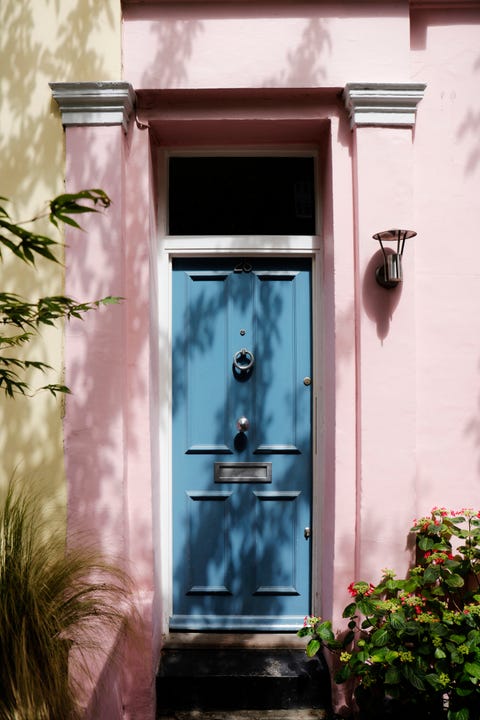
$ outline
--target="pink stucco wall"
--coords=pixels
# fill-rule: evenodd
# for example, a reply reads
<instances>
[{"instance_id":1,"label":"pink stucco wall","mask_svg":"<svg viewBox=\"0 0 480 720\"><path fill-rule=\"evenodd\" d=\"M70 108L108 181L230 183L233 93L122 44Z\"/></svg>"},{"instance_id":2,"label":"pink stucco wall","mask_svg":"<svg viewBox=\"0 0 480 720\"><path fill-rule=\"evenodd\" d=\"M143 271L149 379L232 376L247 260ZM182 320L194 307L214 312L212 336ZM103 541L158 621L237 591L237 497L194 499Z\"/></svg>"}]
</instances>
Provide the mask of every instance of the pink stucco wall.
<instances>
[{"instance_id":1,"label":"pink stucco wall","mask_svg":"<svg viewBox=\"0 0 480 720\"><path fill-rule=\"evenodd\" d=\"M67 190L100 186L111 196L112 204L102 220L90 218L82 225L88 233L88 243L83 243L80 231L69 230L66 258L66 286L69 293L80 299L94 299L112 295L123 298L120 304L99 310L92 321L71 328L67 333L65 353L66 379L73 392L67 401L65 421L65 448L68 483L68 516L71 532L79 531L127 570L134 583L137 614L132 638L126 647L126 661L115 665L123 671L121 694L125 717L150 719L153 706L155 651L152 642L152 615L154 583L152 513L152 455L150 445L150 303L154 297L150 284L150 227L151 223L149 154L147 137L139 132L126 139L120 126L111 127L71 128L67 130ZM100 717L103 705L95 703L90 717ZM109 694L99 693L99 700L109 706Z\"/></svg>"},{"instance_id":2,"label":"pink stucco wall","mask_svg":"<svg viewBox=\"0 0 480 720\"><path fill-rule=\"evenodd\" d=\"M479 139L480 11L471 4L425 9L427 3L398 1L379 3L124 3L124 77L137 90L139 117L152 131L131 124L126 136L119 127L67 129L68 187L103 186L115 201L108 215L108 232L96 223L87 246L72 242L67 258L67 292L81 298L119 293L127 300L87 325L68 329L66 353L67 382L75 392L67 404L66 448L71 524L86 524L104 545L127 558L138 588L139 604L146 619L145 642L148 658L137 693L130 694L131 718L151 717L152 676L160 644L162 592L154 559L163 535L155 520L159 483L157 435L166 379L157 375L157 355L167 347L157 333L156 272L155 267L157 191L152 146L306 143L319 149L323 252L322 298L317 317L323 328L322 451L317 459L323 501L316 609L337 621L347 600L346 587L352 579L376 580L385 565L403 573L411 557L406 535L412 519L435 505L477 505L480 455L479 393L480 323L477 305L480 294L478 225L479 221L480 143ZM340 92L348 82L421 82L427 85L414 127L361 127L351 130ZM374 270L380 259L373 233L393 226L413 227L419 234L406 248L403 286L389 293L375 283ZM129 665L126 682L138 683L138 658Z\"/></svg>"},{"instance_id":3,"label":"pink stucco wall","mask_svg":"<svg viewBox=\"0 0 480 720\"><path fill-rule=\"evenodd\" d=\"M125 76L135 87L158 88L318 87L344 86L345 77L367 78L371 81L390 81L404 78L409 61L408 2L337 2L314 3L310 2L252 3L242 1L225 3L181 3L128 4L124 11L124 60Z\"/></svg>"},{"instance_id":4,"label":"pink stucco wall","mask_svg":"<svg viewBox=\"0 0 480 720\"><path fill-rule=\"evenodd\" d=\"M479 328L478 301L480 289L477 265L479 251L475 229L480 219L478 192L480 177L480 143L479 139L480 99L476 90L480 82L480 36L479 11L466 11L457 15L446 12L430 15L424 12L415 14L412 24L412 71L416 77L425 75L428 85L415 133L415 221L419 234L416 256L416 313L417 379L416 430L417 437L416 476L420 511L434 504L444 504L451 507L478 505L480 457L479 410Z\"/></svg>"}]
</instances>

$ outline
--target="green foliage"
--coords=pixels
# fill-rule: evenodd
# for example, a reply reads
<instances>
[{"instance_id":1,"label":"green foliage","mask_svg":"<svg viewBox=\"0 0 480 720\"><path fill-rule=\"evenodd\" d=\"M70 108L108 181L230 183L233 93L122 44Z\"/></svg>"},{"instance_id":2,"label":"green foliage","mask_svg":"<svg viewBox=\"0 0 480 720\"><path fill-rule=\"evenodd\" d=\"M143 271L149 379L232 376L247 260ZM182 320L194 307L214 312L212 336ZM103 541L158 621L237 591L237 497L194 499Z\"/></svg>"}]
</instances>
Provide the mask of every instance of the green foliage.
<instances>
[{"instance_id":1,"label":"green foliage","mask_svg":"<svg viewBox=\"0 0 480 720\"><path fill-rule=\"evenodd\" d=\"M28 394L31 389L24 375L31 367L44 372L52 368L48 365L36 360L24 360L5 354L28 343L34 336L39 334L42 326L53 326L58 319L82 318L85 313L102 305L118 302L119 298L110 296L91 302L80 303L69 297L60 295L40 298L35 302L29 302L16 293L0 292L0 387L8 397L13 397L17 394ZM53 251L61 244L49 237L27 229L23 226L38 220L38 216L27 223L13 222L4 206L0 204L0 259L4 258L2 252L7 248L18 260L35 267L35 259L39 256L55 263L59 262ZM51 201L47 215L50 223L57 228L61 222L77 228L81 228L72 215L97 212L101 209L109 207L111 201L102 189L91 189L72 194L62 194ZM68 387L58 384L49 384L39 389L46 389L54 395L68 392ZM0 197L0 201L6 201L5 197Z\"/></svg>"},{"instance_id":2,"label":"green foliage","mask_svg":"<svg viewBox=\"0 0 480 720\"><path fill-rule=\"evenodd\" d=\"M107 629L115 632L125 625L129 607L128 586L124 574L88 549L66 549L62 533L54 534L39 521L38 499L14 488L11 482L0 510L0 720L72 720L79 717L75 690L68 673L69 651L76 649L85 655L85 663L91 651L105 643Z\"/></svg>"},{"instance_id":3,"label":"green foliage","mask_svg":"<svg viewBox=\"0 0 480 720\"><path fill-rule=\"evenodd\" d=\"M50 211L49 220L57 227L59 221L70 225L76 228L80 228L79 224L69 215L76 214L80 214L99 211L94 207L98 205L102 208L108 208L112 202L103 190L99 189L91 189L72 194L63 194L53 199L50 203ZM86 200L93 203L93 207L80 204L78 200Z\"/></svg>"},{"instance_id":4,"label":"green foliage","mask_svg":"<svg viewBox=\"0 0 480 720\"><path fill-rule=\"evenodd\" d=\"M306 649L306 654L310 657L315 656L320 650L324 644L331 649L341 647L340 643L336 643L330 621L322 621L321 617L310 616L306 616L304 622L304 626L296 633L300 637L309 637Z\"/></svg>"},{"instance_id":5,"label":"green foliage","mask_svg":"<svg viewBox=\"0 0 480 720\"><path fill-rule=\"evenodd\" d=\"M353 599L342 613L349 623L340 654L341 667L336 676L337 683L354 682L357 705L367 718L382 718L390 706L389 716L395 717L395 707L402 718L408 710L412 718L444 718L448 720L478 720L480 714L480 513L469 509L458 512L434 508L429 516L416 521L410 531L416 534L417 564L409 570L406 579L397 579L393 571L384 569L382 579L376 586L365 582L354 582L348 588ZM320 639L317 629L320 625L317 618L306 618L306 627L298 632L303 636L308 634L318 641L317 651L322 645L332 650L338 650L338 643Z\"/></svg>"}]
</instances>

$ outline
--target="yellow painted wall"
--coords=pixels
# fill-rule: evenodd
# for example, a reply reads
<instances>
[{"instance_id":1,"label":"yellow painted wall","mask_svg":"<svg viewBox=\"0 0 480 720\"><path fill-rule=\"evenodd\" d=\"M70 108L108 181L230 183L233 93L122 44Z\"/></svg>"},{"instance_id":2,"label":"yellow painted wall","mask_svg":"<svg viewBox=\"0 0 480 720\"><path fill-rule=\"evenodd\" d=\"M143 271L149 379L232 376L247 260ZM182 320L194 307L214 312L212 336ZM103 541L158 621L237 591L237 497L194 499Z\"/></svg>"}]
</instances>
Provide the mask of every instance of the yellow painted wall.
<instances>
[{"instance_id":1,"label":"yellow painted wall","mask_svg":"<svg viewBox=\"0 0 480 720\"><path fill-rule=\"evenodd\" d=\"M0 4L0 195L10 198L8 209L13 219L24 220L37 214L47 201L64 190L64 135L57 106L52 99L48 82L121 80L121 15L120 0L3 0ZM38 483L59 516L64 517L66 483L63 460L62 399L55 399L44 391L33 398L7 399L0 393L0 483L4 484L14 474L20 480ZM37 263L38 273L5 254L0 269L0 290L24 294L32 300L40 296L63 292L63 269L48 262ZM63 362L63 333L61 329L43 334L43 341L27 347L28 357L46 362L56 369L49 376L33 378L35 383L60 382ZM37 224L39 231L52 233L52 226Z\"/></svg>"}]
</instances>

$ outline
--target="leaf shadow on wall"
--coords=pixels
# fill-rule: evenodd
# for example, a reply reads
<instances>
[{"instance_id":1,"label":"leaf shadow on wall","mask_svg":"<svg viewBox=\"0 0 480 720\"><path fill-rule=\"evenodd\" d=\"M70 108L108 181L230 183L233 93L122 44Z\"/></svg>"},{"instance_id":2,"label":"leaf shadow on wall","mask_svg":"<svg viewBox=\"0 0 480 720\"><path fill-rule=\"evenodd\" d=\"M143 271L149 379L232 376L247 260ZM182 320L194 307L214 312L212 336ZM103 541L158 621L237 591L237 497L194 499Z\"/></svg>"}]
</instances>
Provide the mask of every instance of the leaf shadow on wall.
<instances>
[{"instance_id":1,"label":"leaf shadow on wall","mask_svg":"<svg viewBox=\"0 0 480 720\"><path fill-rule=\"evenodd\" d=\"M201 10L178 6L171 17L169 9L162 10L162 16L166 22L159 21L157 10L146 7L131 8L128 12L131 18L141 18L152 22L151 32L155 38L157 50L142 78L145 87L154 87L161 89L188 87L190 83L189 72L189 64L195 51L195 44L200 34L207 31L206 22L215 19L236 19L240 21L244 19L275 20L282 16L287 19L298 17L298 11L288 5L272 6L255 3L224 8L221 4L207 6ZM262 87L319 87L326 75L326 60L322 63L323 57L327 55L331 49L331 38L327 28L328 19L318 16L318 9L305 16L305 24L297 44L285 49L284 67L278 74L265 77L261 82ZM251 37L247 35L244 56L248 57L252 53ZM259 35L258 41L263 45L267 37ZM306 7L302 5L302 13L307 13Z\"/></svg>"},{"instance_id":2,"label":"leaf shadow on wall","mask_svg":"<svg viewBox=\"0 0 480 720\"><path fill-rule=\"evenodd\" d=\"M160 89L175 87L180 87L184 84L188 84L187 63L192 54L195 40L204 28L202 20L182 18L181 10L178 10L180 17L177 21L168 23L157 22L153 24L151 32L155 38L155 44L158 48L144 80L147 87L153 82L154 86ZM149 17L149 9L143 6L140 10L142 17Z\"/></svg>"},{"instance_id":3,"label":"leaf shadow on wall","mask_svg":"<svg viewBox=\"0 0 480 720\"><path fill-rule=\"evenodd\" d=\"M476 172L480 165L480 108L478 105L478 95L470 96L472 100L477 100L477 108L469 107L457 131L457 139L458 143L470 141L471 145L467 155L465 170L465 175L472 175ZM472 68L472 80L474 73L480 73L480 55L476 59Z\"/></svg>"},{"instance_id":4,"label":"leaf shadow on wall","mask_svg":"<svg viewBox=\"0 0 480 720\"><path fill-rule=\"evenodd\" d=\"M296 47L288 51L286 59L286 68L276 76L269 76L263 83L264 87L303 86L310 86L321 85L326 75L326 71L320 63L320 57L328 55L331 50L331 38L327 28L325 18L313 17L308 20L302 33L301 39Z\"/></svg>"},{"instance_id":5,"label":"leaf shadow on wall","mask_svg":"<svg viewBox=\"0 0 480 720\"><path fill-rule=\"evenodd\" d=\"M2 132L0 136L1 179L0 194L9 198L8 210L15 220L25 220L44 210L44 203L63 191L64 163L63 135L56 105L52 104L48 81L103 77L106 73L102 53L88 41L93 28L101 26L109 30L115 26L109 3L98 3L94 0L69 1L68 8L61 8L57 0L39 0L35 2L6 0L1 3L0 20L2 35L0 62L2 69ZM2 458L1 483L13 476L28 483L35 482L45 502L39 510L48 519L65 520L65 484L63 460L62 417L64 409L62 399L42 392L35 398L6 399L2 393L0 397L0 453ZM5 253L2 269L2 291L14 292L33 300L43 296L63 293L63 268L40 259L34 269L10 260ZM28 343L23 352L24 357L53 365L53 372L31 378L34 386L62 382L61 334L63 328L59 327L44 331L38 341ZM35 230L60 240L61 236L47 223L40 221L31 226ZM42 37L40 27L49 23L48 34ZM87 296L81 300L91 300L93 296ZM79 242L88 242L83 235ZM63 254L59 247L58 258Z\"/></svg>"},{"instance_id":6,"label":"leaf shadow on wall","mask_svg":"<svg viewBox=\"0 0 480 720\"><path fill-rule=\"evenodd\" d=\"M469 419L465 426L464 431L466 435L471 437L474 444L478 450L477 471L480 478L480 393L477 397L477 411L475 415ZM478 498L478 491L477 487L472 487L472 491ZM474 501L467 501L467 503L472 502L473 506L479 502L476 500ZM478 370L480 374L480 359L478 362Z\"/></svg>"}]
</instances>

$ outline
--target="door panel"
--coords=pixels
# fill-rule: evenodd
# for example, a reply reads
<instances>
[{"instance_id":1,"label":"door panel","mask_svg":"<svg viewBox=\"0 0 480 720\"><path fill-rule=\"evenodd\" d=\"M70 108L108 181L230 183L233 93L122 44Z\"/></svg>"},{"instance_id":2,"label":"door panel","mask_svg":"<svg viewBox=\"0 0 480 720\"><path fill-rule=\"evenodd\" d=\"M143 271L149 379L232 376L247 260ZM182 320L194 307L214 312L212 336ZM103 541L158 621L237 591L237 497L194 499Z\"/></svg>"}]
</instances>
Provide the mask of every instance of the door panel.
<instances>
[{"instance_id":1,"label":"door panel","mask_svg":"<svg viewBox=\"0 0 480 720\"><path fill-rule=\"evenodd\" d=\"M255 416L261 420L255 423L254 437L257 443L254 453L299 453L296 443L296 430L298 423L298 409L295 403L296 395L294 391L298 374L295 329L295 303L298 293L298 272L266 271L254 273L259 281L256 285L256 306L262 314L256 320L256 334L258 346L261 351L262 361L258 371L259 378L255 400ZM268 409L276 411L267 415Z\"/></svg>"},{"instance_id":2,"label":"door panel","mask_svg":"<svg viewBox=\"0 0 480 720\"><path fill-rule=\"evenodd\" d=\"M185 323L185 335L181 341L187 345L181 349L186 359L178 373L184 376L179 379L179 384L174 383L174 404L179 401L179 392L184 393L185 405L184 424L181 431L185 433L186 452L190 454L220 452L229 452L227 445L231 435L227 433L228 406L223 402L227 394L228 370L228 357L226 353L228 338L226 333L228 313L227 281L228 275L222 272L197 272L191 271L186 276L189 280L187 289L188 295L188 306L183 312Z\"/></svg>"},{"instance_id":3,"label":"door panel","mask_svg":"<svg viewBox=\"0 0 480 720\"><path fill-rule=\"evenodd\" d=\"M310 610L310 544L303 531L311 522L311 386L303 382L311 373L311 272L308 260L232 259L177 260L173 265L173 612L170 623L171 630L243 630L247 631L296 630ZM250 426L243 432L237 429L236 422L246 416Z\"/></svg>"},{"instance_id":4,"label":"door panel","mask_svg":"<svg viewBox=\"0 0 480 720\"><path fill-rule=\"evenodd\" d=\"M229 570L231 562L228 539L228 531L231 525L229 514L230 506L227 502L232 492L199 492L191 491L186 493L187 532L186 537L189 543L187 557L196 559L188 564L189 575L186 589L187 595L218 594L231 594L229 587ZM197 539L200 535L202 539L201 546L197 546Z\"/></svg>"},{"instance_id":5,"label":"door panel","mask_svg":"<svg viewBox=\"0 0 480 720\"><path fill-rule=\"evenodd\" d=\"M300 492L267 492L254 492L257 499L256 510L256 539L255 543L256 555L255 561L256 575L256 582L255 595L299 595L295 543L297 531L296 522L298 514L297 502ZM283 527L284 540L281 546L273 545L271 541L272 528Z\"/></svg>"}]
</instances>

